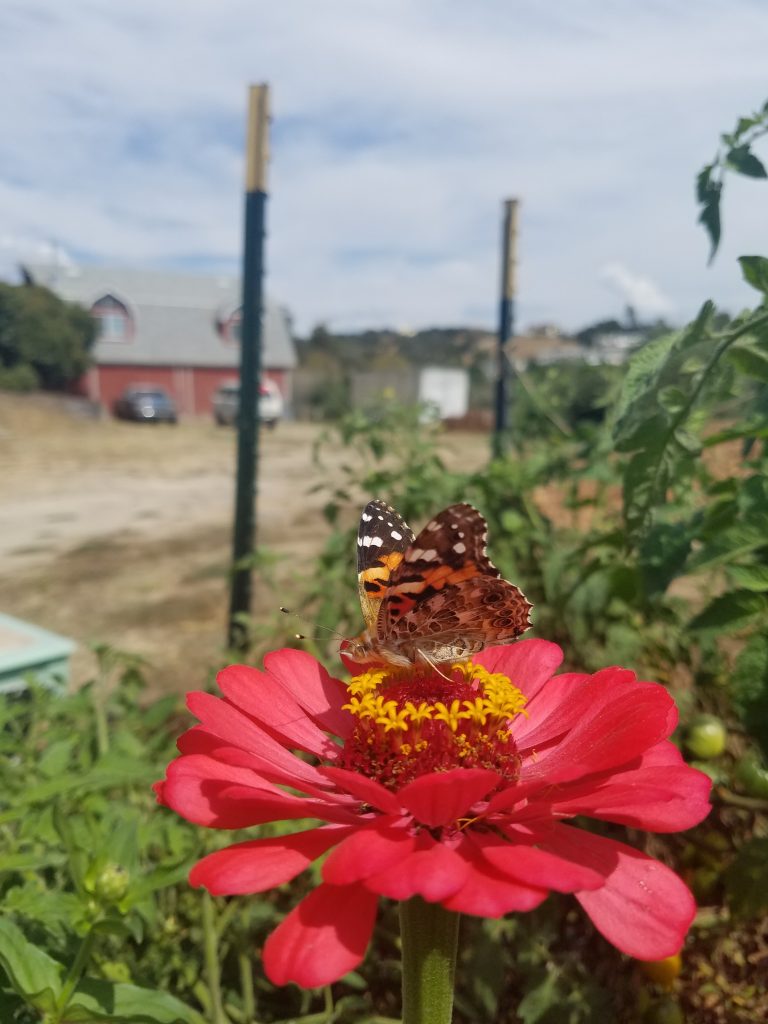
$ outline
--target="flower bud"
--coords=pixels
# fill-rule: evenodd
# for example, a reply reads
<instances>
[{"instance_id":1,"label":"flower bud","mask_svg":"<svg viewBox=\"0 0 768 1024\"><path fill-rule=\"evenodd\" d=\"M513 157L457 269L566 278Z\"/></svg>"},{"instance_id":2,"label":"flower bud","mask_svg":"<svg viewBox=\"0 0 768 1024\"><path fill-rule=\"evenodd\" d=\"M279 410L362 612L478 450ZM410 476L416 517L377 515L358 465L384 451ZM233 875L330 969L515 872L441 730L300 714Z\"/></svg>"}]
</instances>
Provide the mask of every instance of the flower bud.
<instances>
[{"instance_id":1,"label":"flower bud","mask_svg":"<svg viewBox=\"0 0 768 1024\"><path fill-rule=\"evenodd\" d=\"M94 894L102 903L111 904L119 902L125 895L128 889L130 877L126 869L117 864L109 863L98 874L94 883Z\"/></svg>"}]
</instances>

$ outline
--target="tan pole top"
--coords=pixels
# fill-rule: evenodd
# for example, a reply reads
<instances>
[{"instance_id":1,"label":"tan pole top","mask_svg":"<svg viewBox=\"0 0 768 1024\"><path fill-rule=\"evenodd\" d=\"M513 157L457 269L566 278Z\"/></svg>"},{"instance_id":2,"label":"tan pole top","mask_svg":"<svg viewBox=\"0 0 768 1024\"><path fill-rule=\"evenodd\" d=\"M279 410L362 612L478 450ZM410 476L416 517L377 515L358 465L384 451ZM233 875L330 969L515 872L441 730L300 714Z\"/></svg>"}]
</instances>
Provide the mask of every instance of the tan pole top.
<instances>
[{"instance_id":1,"label":"tan pole top","mask_svg":"<svg viewBox=\"0 0 768 1024\"><path fill-rule=\"evenodd\" d=\"M266 83L249 87L249 101L246 149L246 191L267 191L268 134L269 114L269 87Z\"/></svg>"},{"instance_id":2,"label":"tan pole top","mask_svg":"<svg viewBox=\"0 0 768 1024\"><path fill-rule=\"evenodd\" d=\"M505 215L505 233L503 251L502 284L502 296L506 299L511 299L515 297L517 284L516 277L517 261L516 254L517 244L519 199L508 199L504 201Z\"/></svg>"}]
</instances>

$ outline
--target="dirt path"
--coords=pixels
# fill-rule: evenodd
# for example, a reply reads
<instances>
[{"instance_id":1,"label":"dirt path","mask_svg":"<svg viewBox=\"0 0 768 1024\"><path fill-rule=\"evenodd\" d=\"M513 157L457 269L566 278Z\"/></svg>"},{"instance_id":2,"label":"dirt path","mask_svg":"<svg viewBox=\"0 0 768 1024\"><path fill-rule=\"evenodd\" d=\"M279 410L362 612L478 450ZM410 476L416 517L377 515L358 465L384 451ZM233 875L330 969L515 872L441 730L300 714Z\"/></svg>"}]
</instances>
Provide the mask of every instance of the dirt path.
<instances>
[{"instance_id":1,"label":"dirt path","mask_svg":"<svg viewBox=\"0 0 768 1024\"><path fill-rule=\"evenodd\" d=\"M73 664L76 682L92 674L95 662L88 646L93 641L106 642L149 659L148 675L153 685L182 689L201 684L222 656L227 609L227 582L234 483L235 433L198 421L167 428L76 418L59 403L0 395L0 609L77 639L81 645ZM260 545L268 546L286 569L301 554L308 556L320 548L327 531L319 512L325 498L306 493L321 477L312 465L311 450L318 431L313 425L285 423L263 436L258 528ZM281 595L260 592L256 606L274 611Z\"/></svg>"}]
</instances>

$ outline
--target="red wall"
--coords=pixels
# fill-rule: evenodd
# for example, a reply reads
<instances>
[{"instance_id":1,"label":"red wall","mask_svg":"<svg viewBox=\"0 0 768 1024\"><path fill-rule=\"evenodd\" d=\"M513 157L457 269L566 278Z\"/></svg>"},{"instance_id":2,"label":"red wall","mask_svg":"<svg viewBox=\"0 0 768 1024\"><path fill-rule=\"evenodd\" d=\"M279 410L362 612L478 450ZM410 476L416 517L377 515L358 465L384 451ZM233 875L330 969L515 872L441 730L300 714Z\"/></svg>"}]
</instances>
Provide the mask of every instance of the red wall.
<instances>
[{"instance_id":1,"label":"red wall","mask_svg":"<svg viewBox=\"0 0 768 1024\"><path fill-rule=\"evenodd\" d=\"M84 391L92 401L99 402L105 410L111 411L115 401L127 387L138 384L148 384L160 387L167 391L176 401L179 412L184 415L211 415L213 394L222 383L239 379L237 369L175 367L161 366L122 366L100 365L89 370L84 379ZM289 380L285 371L266 369L263 375L275 381L286 399L291 398L287 391Z\"/></svg>"}]
</instances>

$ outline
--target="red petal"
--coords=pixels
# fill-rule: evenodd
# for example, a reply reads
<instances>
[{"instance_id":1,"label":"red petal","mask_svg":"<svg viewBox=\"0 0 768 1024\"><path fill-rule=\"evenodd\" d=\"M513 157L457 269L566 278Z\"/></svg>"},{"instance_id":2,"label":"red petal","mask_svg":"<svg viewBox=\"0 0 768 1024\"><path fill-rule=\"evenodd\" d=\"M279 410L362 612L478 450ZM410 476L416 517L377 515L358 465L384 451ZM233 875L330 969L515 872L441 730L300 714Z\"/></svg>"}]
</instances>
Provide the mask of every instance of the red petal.
<instances>
[{"instance_id":1,"label":"red petal","mask_svg":"<svg viewBox=\"0 0 768 1024\"><path fill-rule=\"evenodd\" d=\"M528 911L539 905L547 896L547 890L532 887L512 881L488 866L483 867L481 859L473 845L464 843L460 848L468 866L468 874L466 882L456 894L441 902L446 909L478 916L499 917L511 911Z\"/></svg>"},{"instance_id":2,"label":"red petal","mask_svg":"<svg viewBox=\"0 0 768 1024\"><path fill-rule=\"evenodd\" d=\"M500 783L500 776L491 770L458 768L445 772L433 773L421 776L398 791L398 800L419 822L431 827L450 824L464 816L477 801L482 799Z\"/></svg>"},{"instance_id":3,"label":"red petal","mask_svg":"<svg viewBox=\"0 0 768 1024\"><path fill-rule=\"evenodd\" d=\"M433 839L427 833L422 833L419 838L420 847L393 867L367 878L365 886L378 894L397 900L405 900L418 895L431 902L440 902L458 892L464 885L469 873L469 867L465 859L454 851Z\"/></svg>"},{"instance_id":4,"label":"red petal","mask_svg":"<svg viewBox=\"0 0 768 1024\"><path fill-rule=\"evenodd\" d=\"M530 700L552 676L562 662L563 655L561 650L556 644L540 639L531 638L518 641L514 644L489 648L476 655L473 660L490 671L504 673L523 693Z\"/></svg>"},{"instance_id":5,"label":"red petal","mask_svg":"<svg viewBox=\"0 0 768 1024\"><path fill-rule=\"evenodd\" d=\"M573 892L579 890L597 888L604 883L603 875L586 866L533 846L514 841L514 834L509 832L507 841L490 833L476 833L468 831L467 838L478 846L481 857L506 878L537 887L562 892Z\"/></svg>"},{"instance_id":6,"label":"red petal","mask_svg":"<svg viewBox=\"0 0 768 1024\"><path fill-rule=\"evenodd\" d=\"M306 652L292 649L284 649L266 654L264 660L265 670L277 679L322 728L342 738L346 738L355 724L350 713L340 710L348 698L347 689L341 681L331 676L319 662Z\"/></svg>"},{"instance_id":7,"label":"red petal","mask_svg":"<svg viewBox=\"0 0 768 1024\"><path fill-rule=\"evenodd\" d=\"M291 981L304 988L313 988L332 983L357 966L363 958L374 926L378 897L357 886L345 887L322 885L307 896L283 921L268 938L264 946L263 961L265 971L272 984L283 985Z\"/></svg>"},{"instance_id":8,"label":"red petal","mask_svg":"<svg viewBox=\"0 0 768 1024\"><path fill-rule=\"evenodd\" d=\"M638 767L656 767L668 765L675 766L685 764L684 759L679 749L670 740L664 740L643 753Z\"/></svg>"},{"instance_id":9,"label":"red petal","mask_svg":"<svg viewBox=\"0 0 768 1024\"><path fill-rule=\"evenodd\" d=\"M377 818L372 825L361 828L343 841L333 851L323 865L323 879L331 885L344 886L359 882L373 874L400 863L415 849L416 839L409 829L393 826L391 819Z\"/></svg>"},{"instance_id":10,"label":"red petal","mask_svg":"<svg viewBox=\"0 0 768 1024\"><path fill-rule=\"evenodd\" d=\"M638 686L658 684L638 684L632 671L616 668L601 671L592 675L568 673L553 678L545 689L527 709L529 713L526 720L516 722L515 735L519 747L534 747L540 750L554 739L568 732L586 716L592 716L619 697L630 683Z\"/></svg>"},{"instance_id":11,"label":"red petal","mask_svg":"<svg viewBox=\"0 0 768 1024\"><path fill-rule=\"evenodd\" d=\"M552 847L565 855L576 854L606 874L606 883L599 889L575 895L602 935L621 951L638 959L662 959L679 951L696 912L694 897L679 877L667 867L644 854L623 844L565 825L559 825L551 843Z\"/></svg>"},{"instance_id":12,"label":"red petal","mask_svg":"<svg viewBox=\"0 0 768 1024\"><path fill-rule=\"evenodd\" d=\"M341 809L336 803L301 799L288 794L264 781L249 770L232 766L202 755L185 755L170 764L166 779L162 786L163 802L188 820L209 827L232 829L282 819L309 817L345 823L355 823L359 817L352 812Z\"/></svg>"},{"instance_id":13,"label":"red petal","mask_svg":"<svg viewBox=\"0 0 768 1024\"><path fill-rule=\"evenodd\" d=\"M563 733L579 718L572 715L573 700L592 677L588 674L576 673L564 673L549 679L546 685L527 703L526 710L527 714L518 716L514 721L512 732L519 747L542 746Z\"/></svg>"},{"instance_id":14,"label":"red petal","mask_svg":"<svg viewBox=\"0 0 768 1024\"><path fill-rule=\"evenodd\" d=\"M327 783L315 768L292 753L252 721L250 717L244 714L225 701L210 694L199 692L188 693L187 703L189 708L200 720L207 731L220 738L230 745L240 747L261 758L266 771L268 766L274 780L295 786L303 782L316 787L327 788Z\"/></svg>"},{"instance_id":15,"label":"red petal","mask_svg":"<svg viewBox=\"0 0 768 1024\"><path fill-rule=\"evenodd\" d=\"M229 702L253 718L257 724L266 726L271 733L278 733L285 746L301 749L327 760L338 758L340 748L328 735L317 726L287 690L274 676L243 665L232 665L217 674L217 684Z\"/></svg>"},{"instance_id":16,"label":"red petal","mask_svg":"<svg viewBox=\"0 0 768 1024\"><path fill-rule=\"evenodd\" d=\"M204 887L213 895L234 895L261 892L291 880L299 874L313 861L349 834L350 828L334 826L310 830L290 835L239 843L206 856L191 869L189 880L191 885Z\"/></svg>"},{"instance_id":17,"label":"red petal","mask_svg":"<svg viewBox=\"0 0 768 1024\"><path fill-rule=\"evenodd\" d=\"M666 737L668 732L670 707L674 707L671 697L661 685L636 683L630 687L623 686L616 692L600 693L601 688L595 677L582 689L579 700L572 701L572 711L580 713L570 730L560 742L526 763L521 774L521 784L538 779L552 783L559 783L626 764Z\"/></svg>"},{"instance_id":18,"label":"red petal","mask_svg":"<svg viewBox=\"0 0 768 1024\"><path fill-rule=\"evenodd\" d=\"M706 774L682 764L625 771L599 783L587 781L564 786L550 805L557 815L573 816L581 814L655 832L674 832L693 827L705 818L711 809L709 798L712 782Z\"/></svg>"},{"instance_id":19,"label":"red petal","mask_svg":"<svg viewBox=\"0 0 768 1024\"><path fill-rule=\"evenodd\" d=\"M401 811L400 803L393 793L375 780L346 769L321 766L318 771L335 783L339 789L387 814L398 815Z\"/></svg>"}]
</instances>

